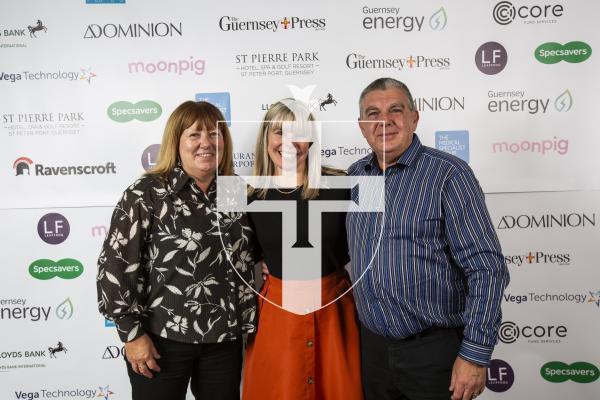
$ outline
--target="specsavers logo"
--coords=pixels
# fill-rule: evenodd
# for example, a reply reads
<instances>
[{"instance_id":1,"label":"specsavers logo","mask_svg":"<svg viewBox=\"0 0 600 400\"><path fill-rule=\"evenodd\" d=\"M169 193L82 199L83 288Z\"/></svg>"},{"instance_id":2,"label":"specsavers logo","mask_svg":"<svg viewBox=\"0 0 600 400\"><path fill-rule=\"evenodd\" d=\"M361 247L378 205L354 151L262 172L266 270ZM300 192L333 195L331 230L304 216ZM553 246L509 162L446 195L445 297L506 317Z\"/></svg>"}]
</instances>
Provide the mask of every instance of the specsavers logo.
<instances>
[{"instance_id":1,"label":"specsavers logo","mask_svg":"<svg viewBox=\"0 0 600 400\"><path fill-rule=\"evenodd\" d=\"M587 60L592 55L592 48L587 43L579 41L574 41L566 43L565 46L555 42L545 43L537 47L534 54L536 59L540 62L546 64L555 64L564 61L570 63L580 63Z\"/></svg>"},{"instance_id":2,"label":"specsavers logo","mask_svg":"<svg viewBox=\"0 0 600 400\"><path fill-rule=\"evenodd\" d=\"M549 382L558 383L566 382L570 380L577 383L590 383L595 381L598 379L600 371L595 365L587 362L575 362L570 365L559 361L553 361L547 363L542 366L540 372L542 377Z\"/></svg>"},{"instance_id":3,"label":"specsavers logo","mask_svg":"<svg viewBox=\"0 0 600 400\"><path fill-rule=\"evenodd\" d=\"M144 100L136 103L132 103L127 101L119 101L112 104L108 107L107 111L108 117L114 121L123 123L135 120L146 122L156 120L162 113L162 107L157 103L150 100Z\"/></svg>"},{"instance_id":4,"label":"specsavers logo","mask_svg":"<svg viewBox=\"0 0 600 400\"><path fill-rule=\"evenodd\" d=\"M68 258L55 261L57 262L47 259L39 259L30 264L29 269L30 276L40 280L48 280L57 277L64 279L73 279L78 277L82 274L84 269L82 264L77 260Z\"/></svg>"}]
</instances>

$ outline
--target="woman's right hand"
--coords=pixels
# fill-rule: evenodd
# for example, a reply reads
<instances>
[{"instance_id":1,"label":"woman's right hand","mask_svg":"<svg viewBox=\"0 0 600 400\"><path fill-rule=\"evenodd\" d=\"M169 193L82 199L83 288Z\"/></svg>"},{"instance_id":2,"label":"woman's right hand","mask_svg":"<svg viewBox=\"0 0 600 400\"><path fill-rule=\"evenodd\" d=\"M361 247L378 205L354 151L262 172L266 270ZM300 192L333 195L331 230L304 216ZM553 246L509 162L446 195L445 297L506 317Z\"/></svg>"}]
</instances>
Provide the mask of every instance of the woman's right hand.
<instances>
[{"instance_id":1,"label":"woman's right hand","mask_svg":"<svg viewBox=\"0 0 600 400\"><path fill-rule=\"evenodd\" d=\"M147 334L145 334L129 342L125 343L125 354L132 367L133 371L148 378L154 377L151 371L159 372L160 368L156 360L161 357L154 346L153 342Z\"/></svg>"}]
</instances>

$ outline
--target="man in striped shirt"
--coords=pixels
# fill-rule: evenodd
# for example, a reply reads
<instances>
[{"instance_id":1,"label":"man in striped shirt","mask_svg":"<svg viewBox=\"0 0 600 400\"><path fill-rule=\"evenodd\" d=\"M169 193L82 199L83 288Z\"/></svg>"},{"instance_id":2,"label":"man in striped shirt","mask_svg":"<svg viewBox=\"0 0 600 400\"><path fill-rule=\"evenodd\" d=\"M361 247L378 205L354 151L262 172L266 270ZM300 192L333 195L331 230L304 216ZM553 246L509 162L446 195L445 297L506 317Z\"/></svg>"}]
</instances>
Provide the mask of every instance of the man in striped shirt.
<instances>
[{"instance_id":1,"label":"man in striped shirt","mask_svg":"<svg viewBox=\"0 0 600 400\"><path fill-rule=\"evenodd\" d=\"M486 370L497 338L501 317L500 303L509 277L498 240L485 205L484 195L470 167L459 158L422 145L415 132L419 119L410 91L403 83L391 78L380 78L368 85L361 93L359 127L374 153L349 166L349 174L366 176L385 175L385 213L347 213L347 226L351 260L351 277L355 281L354 294L361 323L362 369L366 400L472 399L484 390Z\"/></svg>"}]
</instances>

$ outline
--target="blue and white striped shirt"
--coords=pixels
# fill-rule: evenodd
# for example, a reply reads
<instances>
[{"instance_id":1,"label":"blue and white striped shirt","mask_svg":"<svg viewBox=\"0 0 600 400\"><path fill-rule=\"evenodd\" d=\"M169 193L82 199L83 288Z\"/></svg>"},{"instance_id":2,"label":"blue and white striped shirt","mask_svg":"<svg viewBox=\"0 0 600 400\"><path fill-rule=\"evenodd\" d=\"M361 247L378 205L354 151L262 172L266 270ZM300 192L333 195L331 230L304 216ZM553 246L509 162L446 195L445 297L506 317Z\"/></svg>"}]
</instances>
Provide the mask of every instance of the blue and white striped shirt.
<instances>
[{"instance_id":1,"label":"blue and white striped shirt","mask_svg":"<svg viewBox=\"0 0 600 400\"><path fill-rule=\"evenodd\" d=\"M405 338L433 327L464 327L464 337L459 353L462 358L483 365L488 364L496 341L501 318L501 301L503 292L509 281L509 274L502 255L500 245L486 207L483 193L470 167L457 157L422 145L416 134L412 143L395 164L385 170L385 213L348 213L346 221L351 260L351 276L353 281L359 278L372 261L372 266L354 288L354 294L361 322L373 332L391 338ZM383 174L373 153L372 154L349 166L349 175L375 176ZM357 193L353 190L353 200Z\"/></svg>"}]
</instances>

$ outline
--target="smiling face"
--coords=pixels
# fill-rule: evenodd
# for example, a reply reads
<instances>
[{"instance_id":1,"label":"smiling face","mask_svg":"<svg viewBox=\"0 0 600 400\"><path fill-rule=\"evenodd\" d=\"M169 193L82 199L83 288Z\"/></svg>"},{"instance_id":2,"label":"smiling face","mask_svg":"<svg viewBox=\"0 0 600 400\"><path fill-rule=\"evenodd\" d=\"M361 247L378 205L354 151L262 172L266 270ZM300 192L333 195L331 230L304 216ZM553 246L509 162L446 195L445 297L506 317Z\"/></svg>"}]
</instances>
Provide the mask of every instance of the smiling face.
<instances>
[{"instance_id":1,"label":"smiling face","mask_svg":"<svg viewBox=\"0 0 600 400\"><path fill-rule=\"evenodd\" d=\"M224 146L224 142L222 134L216 129L207 130L206 127L201 127L197 120L195 123L183 131L180 138L179 147L179 155L184 171L198 182L204 182L212 180L216 172L219 161L223 156Z\"/></svg>"},{"instance_id":2,"label":"smiling face","mask_svg":"<svg viewBox=\"0 0 600 400\"><path fill-rule=\"evenodd\" d=\"M374 90L365 95L361 104L361 114L359 120L359 126L363 135L376 155L381 167L395 163L410 145L419 120L418 112L410 109L407 95L399 88L394 87L384 90Z\"/></svg>"},{"instance_id":3,"label":"smiling face","mask_svg":"<svg viewBox=\"0 0 600 400\"><path fill-rule=\"evenodd\" d=\"M282 127L276 125L271 127L270 126L267 136L267 151L270 159L275 166L277 175L281 175L284 160L290 160L296 157L296 170L293 172L298 172L303 173L305 169L305 165L309 149L309 142L303 142L283 143Z\"/></svg>"}]
</instances>

